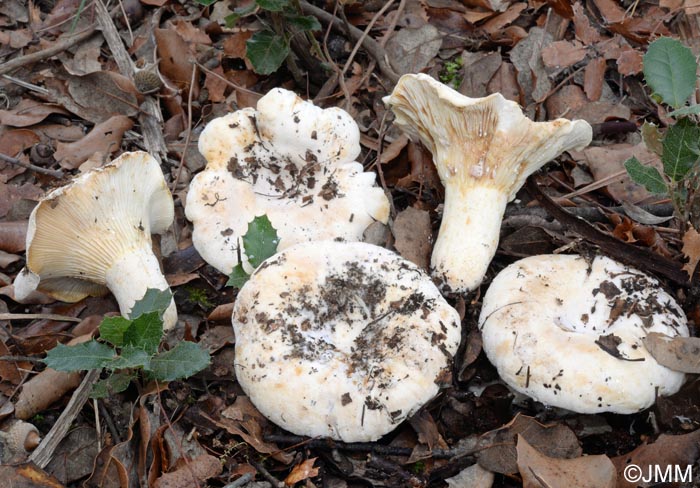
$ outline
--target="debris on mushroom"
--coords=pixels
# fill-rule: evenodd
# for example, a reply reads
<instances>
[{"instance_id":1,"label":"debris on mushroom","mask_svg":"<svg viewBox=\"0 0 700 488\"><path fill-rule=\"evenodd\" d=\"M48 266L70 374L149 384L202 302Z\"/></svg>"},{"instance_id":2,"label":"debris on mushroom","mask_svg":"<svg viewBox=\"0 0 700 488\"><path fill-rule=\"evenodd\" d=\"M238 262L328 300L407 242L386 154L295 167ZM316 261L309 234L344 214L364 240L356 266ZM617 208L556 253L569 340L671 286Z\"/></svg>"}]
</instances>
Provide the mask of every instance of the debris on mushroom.
<instances>
[{"instance_id":1,"label":"debris on mushroom","mask_svg":"<svg viewBox=\"0 0 700 488\"><path fill-rule=\"evenodd\" d=\"M478 324L482 332L484 350L504 381L512 388L545 404L582 413L614 412L626 414L638 412L652 405L658 395L666 396L677 392L683 384L685 374L673 371L659 364L645 347L643 340L649 333L658 332L672 337L689 335L686 316L674 299L661 288L657 280L639 271L605 257L596 257L591 261L576 255L540 255L523 259L512 264L498 274L485 294Z\"/></svg>"},{"instance_id":2,"label":"debris on mushroom","mask_svg":"<svg viewBox=\"0 0 700 488\"><path fill-rule=\"evenodd\" d=\"M43 198L30 215L26 243L26 266L18 275L14 283L15 295L20 299L37 289L59 300L70 302L78 301L88 296L99 296L111 291L119 304L122 315L127 315L137 300L141 299L149 288L167 290L168 285L152 248L151 233L162 234L171 224L174 218L174 204L158 162L146 152L132 152L123 154L111 163L83 174L68 185L52 191ZM172 328L178 319L175 304L172 300L163 317L165 329Z\"/></svg>"},{"instance_id":3,"label":"debris on mushroom","mask_svg":"<svg viewBox=\"0 0 700 488\"><path fill-rule=\"evenodd\" d=\"M298 244L264 261L241 289L234 307L232 320L236 338L236 378L261 413L285 429L299 435L326 436L347 442L375 440L392 430L437 394L442 384L449 383L452 360L460 341L460 319L456 310L449 306L429 277L414 264L387 250L370 244L326 241Z\"/></svg>"},{"instance_id":4,"label":"debris on mushroom","mask_svg":"<svg viewBox=\"0 0 700 488\"><path fill-rule=\"evenodd\" d=\"M588 122L559 119L549 122L533 122L527 118L517 104L496 93L483 98L468 98L424 74L409 74L401 77L392 94L383 100L397 116L395 122L411 137L419 140L432 152L435 164L445 189L445 200L442 221L431 259L432 274L439 280L446 291L461 292L472 290L479 286L496 251L502 218L507 203L512 200L528 176L564 151L584 148L592 140L592 130Z\"/></svg>"},{"instance_id":5,"label":"debris on mushroom","mask_svg":"<svg viewBox=\"0 0 700 488\"><path fill-rule=\"evenodd\" d=\"M186 217L194 223L193 244L205 261L228 275L239 262L239 253L247 267L246 252L239 252L240 238L246 232L248 224L256 216L267 215L280 238L278 251L300 242L338 239L348 241L361 241L365 229L375 221L387 223L389 211L388 200L382 189L376 186L374 173L365 173L361 164L355 161L360 152L358 127L350 115L339 108L322 109L286 90L277 88L272 90L258 101L257 109L246 108L216 119L209 123L199 138L199 149L207 161L207 168L193 179L187 196Z\"/></svg>"},{"instance_id":6,"label":"debris on mushroom","mask_svg":"<svg viewBox=\"0 0 700 488\"><path fill-rule=\"evenodd\" d=\"M5 424L0 432L0 463L5 464L14 464L26 461L30 453L39 445L41 438L39 431L33 424L20 420L13 420Z\"/></svg>"}]
</instances>

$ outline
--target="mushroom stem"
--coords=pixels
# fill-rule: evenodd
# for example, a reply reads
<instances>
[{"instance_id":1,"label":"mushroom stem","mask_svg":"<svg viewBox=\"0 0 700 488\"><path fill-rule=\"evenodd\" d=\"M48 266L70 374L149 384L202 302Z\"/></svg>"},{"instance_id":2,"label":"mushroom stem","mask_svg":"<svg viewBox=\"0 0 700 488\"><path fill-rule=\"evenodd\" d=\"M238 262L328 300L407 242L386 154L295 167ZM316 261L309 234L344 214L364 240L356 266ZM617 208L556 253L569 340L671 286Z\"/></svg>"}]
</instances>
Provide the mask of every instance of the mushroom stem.
<instances>
[{"instance_id":1,"label":"mushroom stem","mask_svg":"<svg viewBox=\"0 0 700 488\"><path fill-rule=\"evenodd\" d=\"M472 290L479 286L496 251L499 239L501 221L507 204L508 195L497 187L465 185L448 184L445 189L445 201L442 221L431 259L432 275L441 282L440 286L445 290L453 292L462 292Z\"/></svg>"},{"instance_id":2,"label":"mushroom stem","mask_svg":"<svg viewBox=\"0 0 700 488\"><path fill-rule=\"evenodd\" d=\"M150 249L136 248L117 259L106 273L106 285L113 293L119 305L122 315L128 316L136 301L141 299L148 289L168 290L169 286L160 269L159 261ZM165 330L173 328L177 321L177 313L174 301L172 300L164 313L163 320Z\"/></svg>"}]
</instances>

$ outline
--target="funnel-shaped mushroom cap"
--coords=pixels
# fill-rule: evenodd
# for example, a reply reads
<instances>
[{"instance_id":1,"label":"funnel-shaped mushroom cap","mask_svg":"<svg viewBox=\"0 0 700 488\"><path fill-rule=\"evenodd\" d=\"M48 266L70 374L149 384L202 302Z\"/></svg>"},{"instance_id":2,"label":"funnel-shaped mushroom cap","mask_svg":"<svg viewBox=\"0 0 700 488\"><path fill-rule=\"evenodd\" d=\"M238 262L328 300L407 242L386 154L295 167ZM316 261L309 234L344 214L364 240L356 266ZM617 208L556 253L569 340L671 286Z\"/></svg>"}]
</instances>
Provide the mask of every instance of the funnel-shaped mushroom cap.
<instances>
[{"instance_id":1,"label":"funnel-shaped mushroom cap","mask_svg":"<svg viewBox=\"0 0 700 488\"><path fill-rule=\"evenodd\" d=\"M389 209L388 200L381 189L376 186L374 174L363 172L362 165L354 161L360 152L358 127L348 113L337 108L322 109L284 89L274 89L258 101L257 109L246 108L214 120L208 124L199 139L199 149L208 162L206 169L193 179L187 196L186 215L194 224L193 244L206 261L227 275L238 263L237 249L250 221L257 216L266 214L280 237L279 250L303 241L340 239L350 241L361 240L364 230L375 220L387 222Z\"/></svg>"},{"instance_id":2,"label":"funnel-shaped mushroom cap","mask_svg":"<svg viewBox=\"0 0 700 488\"><path fill-rule=\"evenodd\" d=\"M123 314L128 314L136 300L140 299L148 288L167 289L168 285L160 270L159 264L151 248L151 233L163 233L172 223L174 216L173 201L157 161L145 152L125 153L110 164L86 173L69 184L46 195L30 215L27 237L26 268L20 272L15 281L15 293L20 299L37 289L59 300L74 302L90 295L94 296L103 295L109 290L115 295ZM174 301L164 315L165 328L174 326L177 318Z\"/></svg>"},{"instance_id":3,"label":"funnel-shaped mushroom cap","mask_svg":"<svg viewBox=\"0 0 700 488\"><path fill-rule=\"evenodd\" d=\"M587 122L559 119L549 122L533 122L526 117L518 105L497 93L483 98L468 98L424 74L402 76L392 94L384 99L396 115L396 123L413 138L419 140L432 152L435 165L445 188L445 203L442 223L431 261L433 273L447 291L462 292L476 288L481 282L497 248L500 226L507 202L513 199L527 177L539 168L566 150L579 149L590 143L593 131Z\"/></svg>"},{"instance_id":4,"label":"funnel-shaped mushroom cap","mask_svg":"<svg viewBox=\"0 0 700 488\"><path fill-rule=\"evenodd\" d=\"M436 395L446 380L461 337L459 315L445 300L427 275L412 263L383 248L365 243L326 242L298 243L263 262L240 291L232 313L236 340L236 377L252 401L265 416L291 432L312 436L327 436L349 442L375 440L393 429Z\"/></svg>"},{"instance_id":5,"label":"funnel-shaped mushroom cap","mask_svg":"<svg viewBox=\"0 0 700 488\"><path fill-rule=\"evenodd\" d=\"M660 287L658 281L635 269L623 265L605 257L597 257L591 261L577 255L540 255L523 259L512 264L497 275L484 296L479 323L482 333L484 351L505 382L516 390L546 404L583 413L615 412L627 414L637 412L652 405L658 396L672 395L681 388L685 375L660 365L645 347L643 340L651 331L673 336L688 336L687 319L675 300Z\"/></svg>"}]
</instances>

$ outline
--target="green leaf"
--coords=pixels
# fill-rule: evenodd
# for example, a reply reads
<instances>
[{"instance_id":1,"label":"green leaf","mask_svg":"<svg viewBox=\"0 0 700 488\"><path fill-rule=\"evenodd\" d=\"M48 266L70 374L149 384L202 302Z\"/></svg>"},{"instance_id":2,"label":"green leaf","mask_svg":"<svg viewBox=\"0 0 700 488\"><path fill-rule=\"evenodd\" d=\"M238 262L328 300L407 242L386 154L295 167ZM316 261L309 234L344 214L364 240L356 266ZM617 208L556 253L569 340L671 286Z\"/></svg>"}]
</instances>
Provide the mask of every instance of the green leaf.
<instances>
[{"instance_id":1,"label":"green leaf","mask_svg":"<svg viewBox=\"0 0 700 488\"><path fill-rule=\"evenodd\" d=\"M660 96L665 103L675 108L681 107L690 96L695 87L697 64L691 50L676 40L669 38L663 37L656 40L650 44L643 60L645 80L654 92Z\"/></svg>"},{"instance_id":2,"label":"green leaf","mask_svg":"<svg viewBox=\"0 0 700 488\"><path fill-rule=\"evenodd\" d=\"M163 334L163 322L159 312L155 311L149 313L143 314L133 321L130 327L124 333L124 344L133 346L141 349L145 351L149 354L154 354L157 350Z\"/></svg>"},{"instance_id":3,"label":"green leaf","mask_svg":"<svg viewBox=\"0 0 700 488\"><path fill-rule=\"evenodd\" d=\"M693 105L687 106L671 112L666 115L675 117L700 114L700 104Z\"/></svg>"},{"instance_id":4,"label":"green leaf","mask_svg":"<svg viewBox=\"0 0 700 488\"><path fill-rule=\"evenodd\" d=\"M59 344L48 352L44 361L48 367L52 368L58 371L75 371L95 369L100 369L112 360L115 355L114 349L108 345L92 340L86 342L70 346Z\"/></svg>"},{"instance_id":5,"label":"green leaf","mask_svg":"<svg viewBox=\"0 0 700 488\"><path fill-rule=\"evenodd\" d=\"M263 261L276 253L279 242L279 238L275 229L266 215L256 217L250 222L246 234L242 237L244 250L249 262L253 268L257 268Z\"/></svg>"},{"instance_id":6,"label":"green leaf","mask_svg":"<svg viewBox=\"0 0 700 488\"><path fill-rule=\"evenodd\" d=\"M132 368L148 368L152 354L150 354L141 348L129 345L121 349L120 354L105 366L108 368L114 370Z\"/></svg>"},{"instance_id":7,"label":"green leaf","mask_svg":"<svg viewBox=\"0 0 700 488\"><path fill-rule=\"evenodd\" d=\"M231 28L235 26L239 19L255 12L258 8L256 3L252 2L246 6L235 8L232 13L224 18L226 25L226 27Z\"/></svg>"},{"instance_id":8,"label":"green leaf","mask_svg":"<svg viewBox=\"0 0 700 488\"><path fill-rule=\"evenodd\" d=\"M196 0L196 3L206 7L211 5L215 3L218 0Z\"/></svg>"},{"instance_id":9,"label":"green leaf","mask_svg":"<svg viewBox=\"0 0 700 488\"><path fill-rule=\"evenodd\" d=\"M669 127L662 142L663 146L662 160L665 173L674 181L681 181L693 167L698 160L698 158L693 149L700 138L700 127L688 119L684 118L679 120L676 124Z\"/></svg>"},{"instance_id":10,"label":"green leaf","mask_svg":"<svg viewBox=\"0 0 700 488\"><path fill-rule=\"evenodd\" d=\"M268 11L277 12L282 11L285 7L289 5L289 0L255 0L255 2L259 7L264 9Z\"/></svg>"},{"instance_id":11,"label":"green leaf","mask_svg":"<svg viewBox=\"0 0 700 488\"><path fill-rule=\"evenodd\" d=\"M263 30L255 33L251 38L246 41L246 55L253 66L255 72L259 74L266 75L276 71L282 64L289 53L289 43L282 37L269 30Z\"/></svg>"},{"instance_id":12,"label":"green leaf","mask_svg":"<svg viewBox=\"0 0 700 488\"><path fill-rule=\"evenodd\" d=\"M99 326L100 333L100 337L104 340L118 347L122 346L124 343L124 333L131 325L132 321L126 318L119 316L115 317L105 317Z\"/></svg>"},{"instance_id":13,"label":"green leaf","mask_svg":"<svg viewBox=\"0 0 700 488\"><path fill-rule=\"evenodd\" d=\"M234 286L232 287L240 288L248 281L249 277L248 272L247 274L240 263L232 269L233 270L229 276L229 280L227 281L226 286Z\"/></svg>"},{"instance_id":14,"label":"green leaf","mask_svg":"<svg viewBox=\"0 0 700 488\"><path fill-rule=\"evenodd\" d=\"M645 187L650 192L654 194L664 194L668 191L666 183L658 170L654 167L643 165L637 158L633 156L624 163L625 168L633 181Z\"/></svg>"},{"instance_id":15,"label":"green leaf","mask_svg":"<svg viewBox=\"0 0 700 488\"><path fill-rule=\"evenodd\" d=\"M130 373L114 373L107 378L100 380L94 384L89 398L105 398L114 394L119 393L127 389L130 383L137 375Z\"/></svg>"},{"instance_id":16,"label":"green leaf","mask_svg":"<svg viewBox=\"0 0 700 488\"><path fill-rule=\"evenodd\" d=\"M171 350L157 355L152 358L148 369L157 380L165 381L169 381L186 378L206 368L210 363L210 354L198 344L192 342L184 341L179 343Z\"/></svg>"},{"instance_id":17,"label":"green leaf","mask_svg":"<svg viewBox=\"0 0 700 488\"><path fill-rule=\"evenodd\" d=\"M316 31L321 29L322 27L316 17L310 16L306 16L295 14L285 14L284 17L286 21L297 29L301 31Z\"/></svg>"},{"instance_id":18,"label":"green leaf","mask_svg":"<svg viewBox=\"0 0 700 488\"><path fill-rule=\"evenodd\" d=\"M142 298L136 301L129 314L129 318L133 320L143 314L156 311L160 312L160 316L168 308L172 299L172 292L168 289L163 290L153 289L148 289Z\"/></svg>"}]
</instances>

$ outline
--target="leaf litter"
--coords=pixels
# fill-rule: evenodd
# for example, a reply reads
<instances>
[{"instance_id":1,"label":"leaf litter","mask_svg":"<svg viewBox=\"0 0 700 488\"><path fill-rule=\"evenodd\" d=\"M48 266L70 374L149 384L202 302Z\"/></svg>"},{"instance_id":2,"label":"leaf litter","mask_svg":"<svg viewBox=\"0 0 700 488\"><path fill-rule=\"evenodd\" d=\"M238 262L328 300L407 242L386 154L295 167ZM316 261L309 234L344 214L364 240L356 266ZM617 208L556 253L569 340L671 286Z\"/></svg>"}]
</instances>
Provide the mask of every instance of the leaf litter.
<instances>
[{"instance_id":1,"label":"leaf litter","mask_svg":"<svg viewBox=\"0 0 700 488\"><path fill-rule=\"evenodd\" d=\"M674 261L692 276L700 258L696 229L660 213L664 200L618 177L629 154L660 166L660 155L643 147L638 127L646 140L662 137L669 117L644 88L642 70L646 47L656 36L674 34L698 50L688 33L700 31L694 2L615 2L611 0L524 2L494 0L393 2L381 15L379 2L339 2L340 16L333 2L318 2L335 21L321 19L324 30L315 35L329 71L311 64L317 53L303 36L289 46L296 59L268 76L257 74L246 54L246 41L261 28L255 16L241 18L233 29L225 19L237 7L220 1L206 8L193 3L158 0L124 2L126 15L116 14L112 20L137 67L155 63L164 86L153 94L140 94L131 78L117 71L115 56L99 31L57 53L42 56L42 51L69 38L74 18L76 33L90 28L97 12L91 3L78 15L79 0L32 5L12 0L0 4L0 62L22 60L9 78L0 78L0 152L23 163L80 174L81 166L101 165L122 151L140 149L144 101L154 102L167 151L160 155L169 183L178 175L178 192L203 165L193 159L200 127L212 118L251 105L270 88L283 85L311 98L343 67L360 38L348 33L348 25L361 33L376 19L364 37L381 46L374 54L367 44L358 49L342 83L336 81L319 104L347 108L361 123L364 165L379 172L395 207L391 229L378 229L374 238L427 269L444 193L428 152L395 130L380 100L392 87L380 66L383 54L397 73L421 70L449 82L467 96L476 97L499 91L524 106L533 119L582 118L595 125L596 139L593 147L564 157L536 177L549 194L591 220L604 232L631 246L645 248ZM92 486L135 486L143 479L151 486L225 485L246 474L260 483L273 478L290 486L562 486L614 486L610 458L617 469L617 486L625 486L620 473L628 463L662 466L697 462L697 392L690 387L648 411L629 416L600 416L610 428L585 431L568 428L560 416L529 401L514 400L483 356L475 323L481 295L468 296L462 307L467 345L459 358L451 388L389 438L368 446L310 447L309 440L287 435L264 419L238 389L232 371L235 338L226 326L235 294L225 288L226 278L191 256L191 231L178 197L174 238L164 259L178 304L185 304L188 340L202 342L215 357L211 368L195 378L140 390L135 387L96 402L100 431L95 424L96 413L88 404L76 421L76 430L61 441L51 463L42 468L2 467L15 485L52 486L74 482ZM97 321L117 308L111 297L91 299L72 309L36 293L24 304L14 301L11 282L20 268L28 215L40 195L67 182L6 161L0 163L0 249L10 257L0 261L0 311L56 313ZM0 391L5 399L4 416L32 419L46 435L80 383L81 374L49 371L34 361L0 361ZM536 207L522 191L513 205L523 213L508 226L492 269L496 271L519 257L566 249L592 249L591 243L535 214ZM20 321L0 319L3 356L39 358L56 344L93 333L88 326L49 320ZM646 339L659 361L674 369L697 374L697 337L669 340L651 335ZM690 318L700 319L695 282L673 289ZM569 425L591 422L591 416L568 414ZM372 166L381 148L380 167ZM472 441L479 449L461 450Z\"/></svg>"}]
</instances>

